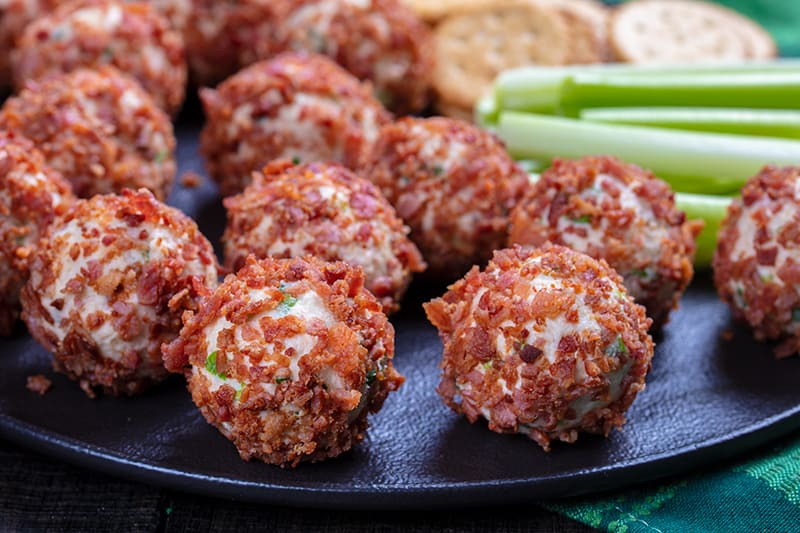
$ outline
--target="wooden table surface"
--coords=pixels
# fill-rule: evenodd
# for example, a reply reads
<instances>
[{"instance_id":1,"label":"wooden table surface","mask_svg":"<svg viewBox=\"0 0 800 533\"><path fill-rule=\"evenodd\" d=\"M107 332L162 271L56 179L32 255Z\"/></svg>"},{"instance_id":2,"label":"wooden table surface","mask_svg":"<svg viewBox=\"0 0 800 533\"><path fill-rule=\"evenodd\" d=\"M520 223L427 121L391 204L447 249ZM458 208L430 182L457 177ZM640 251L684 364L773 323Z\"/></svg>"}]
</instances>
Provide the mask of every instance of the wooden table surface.
<instances>
[{"instance_id":1,"label":"wooden table surface","mask_svg":"<svg viewBox=\"0 0 800 533\"><path fill-rule=\"evenodd\" d=\"M442 511L323 511L304 508L285 508L235 502L192 495L126 481L75 467L26 450L5 440L0 440L0 531L159 531L266 531L383 532L400 531L412 533L434 531L482 532L553 531L573 533L594 531L588 527L534 505L522 506L458 509Z\"/></svg>"}]
</instances>

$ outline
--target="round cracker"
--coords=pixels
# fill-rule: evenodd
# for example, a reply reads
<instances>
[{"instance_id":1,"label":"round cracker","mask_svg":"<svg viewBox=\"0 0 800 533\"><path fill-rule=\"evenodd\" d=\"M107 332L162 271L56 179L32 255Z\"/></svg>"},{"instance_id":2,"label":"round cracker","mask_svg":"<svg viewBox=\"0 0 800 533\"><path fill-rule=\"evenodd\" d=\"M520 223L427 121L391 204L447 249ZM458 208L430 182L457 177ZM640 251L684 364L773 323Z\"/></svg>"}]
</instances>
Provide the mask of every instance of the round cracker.
<instances>
[{"instance_id":1,"label":"round cracker","mask_svg":"<svg viewBox=\"0 0 800 533\"><path fill-rule=\"evenodd\" d=\"M612 16L610 27L610 40L615 53L620 60L633 63L670 63L716 61L739 61L753 58L755 54L769 49L769 45L763 42L764 37L771 42L771 38L753 22L733 11L715 4L692 0L635 0L618 7Z\"/></svg>"},{"instance_id":2,"label":"round cracker","mask_svg":"<svg viewBox=\"0 0 800 533\"><path fill-rule=\"evenodd\" d=\"M565 63L569 52L568 31L562 19L557 12L538 2L519 0L507 0L467 11L447 18L435 30L436 67L433 74L433 85L442 100L464 108L471 108L478 99L489 90L494 79L501 72L507 69L531 64L554 65Z\"/></svg>"},{"instance_id":3,"label":"round cracker","mask_svg":"<svg viewBox=\"0 0 800 533\"><path fill-rule=\"evenodd\" d=\"M437 114L447 117L461 120L469 122L474 122L474 116L473 109L453 104L445 101L437 100L434 107Z\"/></svg>"},{"instance_id":4,"label":"round cracker","mask_svg":"<svg viewBox=\"0 0 800 533\"><path fill-rule=\"evenodd\" d=\"M450 15L461 13L468 10L492 5L494 0L401 0L407 5L421 18L427 22L434 23L443 19Z\"/></svg>"},{"instance_id":5,"label":"round cracker","mask_svg":"<svg viewBox=\"0 0 800 533\"><path fill-rule=\"evenodd\" d=\"M609 10L600 2L593 0L538 0L544 2L556 9L563 18L570 31L570 48L567 60L568 64L590 64L606 61L611 58L610 45L608 39L608 32Z\"/></svg>"}]
</instances>

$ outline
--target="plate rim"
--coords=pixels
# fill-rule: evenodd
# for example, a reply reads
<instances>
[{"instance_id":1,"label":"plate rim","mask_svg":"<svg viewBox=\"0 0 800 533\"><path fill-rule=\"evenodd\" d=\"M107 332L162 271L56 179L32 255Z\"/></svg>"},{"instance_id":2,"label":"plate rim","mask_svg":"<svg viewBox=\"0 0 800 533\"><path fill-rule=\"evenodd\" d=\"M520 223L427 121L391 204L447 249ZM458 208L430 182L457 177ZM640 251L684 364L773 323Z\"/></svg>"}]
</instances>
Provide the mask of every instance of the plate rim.
<instances>
[{"instance_id":1,"label":"plate rim","mask_svg":"<svg viewBox=\"0 0 800 533\"><path fill-rule=\"evenodd\" d=\"M708 466L718 467L729 459L800 429L800 402L792 408L730 433L670 451L639 458L620 467L618 463L560 475L515 480L434 482L415 486L390 486L377 484L369 488L342 489L338 487L288 486L266 482L259 483L191 472L127 458L121 453L48 430L0 412L0 436L41 453L77 466L122 479L178 491L245 502L308 508L347 510L400 510L462 507L468 505L514 504L596 494L611 490L618 490L683 474L702 463L704 458L714 458Z\"/></svg>"}]
</instances>

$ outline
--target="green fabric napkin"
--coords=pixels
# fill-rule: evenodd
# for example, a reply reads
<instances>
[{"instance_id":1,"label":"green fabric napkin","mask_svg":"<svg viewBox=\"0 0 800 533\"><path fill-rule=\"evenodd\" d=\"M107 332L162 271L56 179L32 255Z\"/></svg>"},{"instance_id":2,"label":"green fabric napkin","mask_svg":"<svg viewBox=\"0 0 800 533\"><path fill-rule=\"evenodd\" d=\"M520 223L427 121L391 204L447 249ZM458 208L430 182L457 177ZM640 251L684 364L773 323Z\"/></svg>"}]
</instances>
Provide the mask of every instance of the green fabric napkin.
<instances>
[{"instance_id":1,"label":"green fabric napkin","mask_svg":"<svg viewBox=\"0 0 800 533\"><path fill-rule=\"evenodd\" d=\"M718 470L659 485L647 485L605 496L570 500L543 506L596 528L614 532L787 532L800 531L800 433L775 445L766 447L757 458L724 467Z\"/></svg>"}]
</instances>

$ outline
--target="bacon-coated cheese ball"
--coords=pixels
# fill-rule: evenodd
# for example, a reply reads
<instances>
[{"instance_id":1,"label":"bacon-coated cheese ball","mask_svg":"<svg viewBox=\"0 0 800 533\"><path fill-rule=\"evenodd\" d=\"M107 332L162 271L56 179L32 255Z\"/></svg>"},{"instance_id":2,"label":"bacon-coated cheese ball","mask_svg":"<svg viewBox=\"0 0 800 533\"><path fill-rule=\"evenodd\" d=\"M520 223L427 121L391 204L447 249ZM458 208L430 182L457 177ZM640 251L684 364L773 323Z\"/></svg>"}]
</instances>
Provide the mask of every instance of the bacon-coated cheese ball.
<instances>
[{"instance_id":1,"label":"bacon-coated cheese ball","mask_svg":"<svg viewBox=\"0 0 800 533\"><path fill-rule=\"evenodd\" d=\"M538 246L546 242L565 245L596 258L603 258L623 277L626 288L638 303L644 306L657 327L665 324L694 275L692 263L696 247L695 239L702 227L701 222L687 221L684 213L675 207L674 196L669 186L649 172L611 157L587 157L577 161L556 160L551 168L545 171L512 213L509 243Z\"/></svg>"},{"instance_id":2,"label":"bacon-coated cheese ball","mask_svg":"<svg viewBox=\"0 0 800 533\"><path fill-rule=\"evenodd\" d=\"M0 335L10 335L19 315L19 292L27 277L28 258L39 238L56 216L62 215L74 200L69 184L56 172L47 166L42 155L28 140L7 132L0 132Z\"/></svg>"},{"instance_id":3,"label":"bacon-coated cheese ball","mask_svg":"<svg viewBox=\"0 0 800 533\"><path fill-rule=\"evenodd\" d=\"M285 10L282 0L245 0L231 1L209 0L184 0L190 4L188 16L182 27L191 77L195 85L212 86L244 67L261 59L269 58L277 52L276 32L283 18L281 14ZM157 4L165 4L170 0L155 0Z\"/></svg>"},{"instance_id":4,"label":"bacon-coated cheese ball","mask_svg":"<svg viewBox=\"0 0 800 533\"><path fill-rule=\"evenodd\" d=\"M327 58L319 56L286 53L272 60L257 63L241 71L221 84L217 89L202 89L200 95L208 119L201 133L201 148L209 173L219 183L223 196L240 193L251 180L250 174L276 159L287 159L300 162L335 161L351 166L356 163L366 147L376 137L378 128L390 120L390 115L372 95L368 88Z\"/></svg>"},{"instance_id":5,"label":"bacon-coated cheese ball","mask_svg":"<svg viewBox=\"0 0 800 533\"><path fill-rule=\"evenodd\" d=\"M128 4L115 0L85 0L66 4L53 12L36 20L25 29L12 56L13 75L16 87L21 88L29 80L71 71L81 67L93 68L102 65L112 65L136 79L162 109L173 115L177 113L185 96L187 71L181 34L170 27L166 19L147 4Z\"/></svg>"},{"instance_id":6,"label":"bacon-coated cheese ball","mask_svg":"<svg viewBox=\"0 0 800 533\"><path fill-rule=\"evenodd\" d=\"M433 64L433 44L430 30L409 8L397 0L283 0L290 6L277 28L279 48L326 54L360 79L371 81L379 98L388 107L399 114L423 110L428 101Z\"/></svg>"},{"instance_id":7,"label":"bacon-coated cheese ball","mask_svg":"<svg viewBox=\"0 0 800 533\"><path fill-rule=\"evenodd\" d=\"M465 273L473 265L487 262L494 250L502 248L506 239L509 212L521 197L527 182L527 175L513 162L500 141L489 133L465 122L447 118L436 117L427 119L405 118L381 128L376 141L358 168L359 173L377 185L412 231L410 236L420 249L429 267L428 274L451 280Z\"/></svg>"},{"instance_id":8,"label":"bacon-coated cheese ball","mask_svg":"<svg viewBox=\"0 0 800 533\"><path fill-rule=\"evenodd\" d=\"M67 0L1 0L0 5L0 88L7 88L12 82L10 56L17 40L22 34L26 26L42 14L54 9L57 5L65 2Z\"/></svg>"},{"instance_id":9,"label":"bacon-coated cheese ball","mask_svg":"<svg viewBox=\"0 0 800 533\"><path fill-rule=\"evenodd\" d=\"M137 82L112 67L102 67L98 70L80 69L40 81L30 81L18 95L7 100L0 111L0 128L17 132L31 140L44 155L47 163L71 183L77 196L83 197L120 191L124 188L148 188L162 201L168 195L176 170L174 155L176 143L170 119L142 89Z\"/></svg>"},{"instance_id":10,"label":"bacon-coated cheese ball","mask_svg":"<svg viewBox=\"0 0 800 533\"><path fill-rule=\"evenodd\" d=\"M376 299L365 289L362 271L343 262L325 262L310 256L304 258L255 260L252 256L241 270L227 278L187 321L178 339L163 348L166 368L185 372L192 397L207 421L233 442L244 460L254 458L273 464L296 466L301 461L318 461L341 454L363 439L367 424L367 413L379 411L388 393L399 388L404 378L393 368L394 332Z\"/></svg>"},{"instance_id":11,"label":"bacon-coated cheese ball","mask_svg":"<svg viewBox=\"0 0 800 533\"><path fill-rule=\"evenodd\" d=\"M620 277L605 262L561 246L548 245L541 248L515 248L498 251L483 273L475 267L442 297L424 305L427 316L438 329L444 345L442 376L438 391L449 407L474 422L482 416L494 432L525 434L548 451L552 440L574 442L580 431L605 435L624 424L626 411L644 386L655 346L647 332L651 321L625 290Z\"/></svg>"},{"instance_id":12,"label":"bacon-coated cheese ball","mask_svg":"<svg viewBox=\"0 0 800 533\"><path fill-rule=\"evenodd\" d=\"M719 295L732 309L736 318L748 322L758 340L780 340L775 353L782 358L800 353L800 167L779 167L766 166L760 173L749 180L742 190L741 199L734 199L720 228L717 247L713 259L714 281Z\"/></svg>"},{"instance_id":13,"label":"bacon-coated cheese ball","mask_svg":"<svg viewBox=\"0 0 800 533\"><path fill-rule=\"evenodd\" d=\"M285 162L276 162L265 168L244 192L224 200L228 221L223 238L226 267L235 271L244 265L249 254L264 257L285 258L312 255L328 261L340 260L363 268L366 280L365 285L381 302L386 313L396 311L414 272L423 272L425 265L417 248L407 237L408 229L398 217L392 207L369 181L360 178L351 171L337 164L312 163L295 166Z\"/></svg>"},{"instance_id":14,"label":"bacon-coated cheese ball","mask_svg":"<svg viewBox=\"0 0 800 533\"><path fill-rule=\"evenodd\" d=\"M160 344L174 340L181 328L181 315L186 309L195 309L197 298L217 285L218 268L211 245L202 235L193 221L179 211L158 202L150 192L143 189L137 192L126 190L120 195L98 195L88 200L80 200L62 217L56 219L30 259L30 279L21 292L22 316L34 338L53 354L55 369L78 381L88 395L93 396L95 388L117 395L133 395L164 379L168 374L162 364Z\"/></svg>"}]
</instances>

